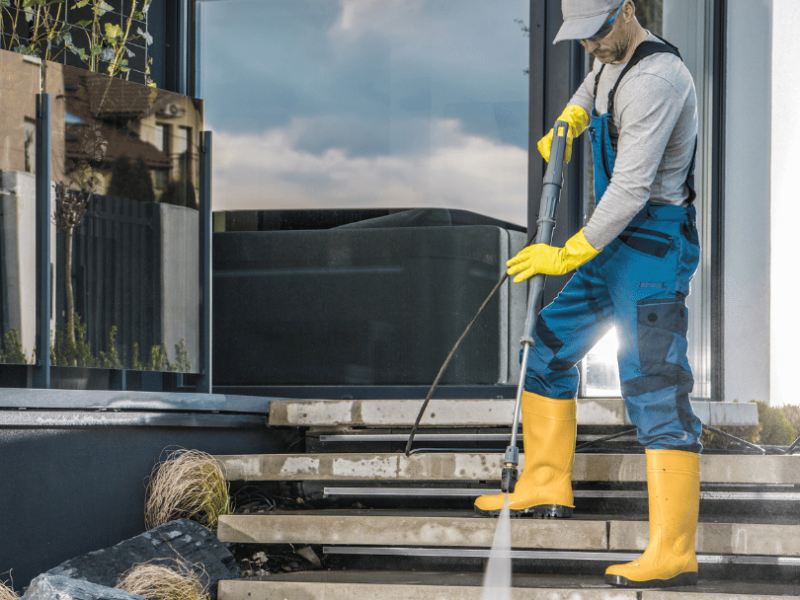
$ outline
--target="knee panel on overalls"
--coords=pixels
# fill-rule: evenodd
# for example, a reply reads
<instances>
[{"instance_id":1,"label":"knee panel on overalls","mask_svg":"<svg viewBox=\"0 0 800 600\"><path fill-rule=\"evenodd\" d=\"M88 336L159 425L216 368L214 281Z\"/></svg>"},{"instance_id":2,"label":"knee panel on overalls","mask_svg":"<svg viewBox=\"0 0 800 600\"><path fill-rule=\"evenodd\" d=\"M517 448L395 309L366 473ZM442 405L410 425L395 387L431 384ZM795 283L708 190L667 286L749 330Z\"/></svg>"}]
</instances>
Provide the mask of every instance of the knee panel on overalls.
<instances>
[{"instance_id":1,"label":"knee panel on overalls","mask_svg":"<svg viewBox=\"0 0 800 600\"><path fill-rule=\"evenodd\" d=\"M684 296L678 294L675 298L641 300L637 304L637 335L638 355L642 376L622 382L622 392L626 399L629 416L638 429L640 442L650 448L681 449L696 452L700 450L699 438L701 433L701 424L692 411L689 396L694 382L687 358L688 311Z\"/></svg>"}]
</instances>

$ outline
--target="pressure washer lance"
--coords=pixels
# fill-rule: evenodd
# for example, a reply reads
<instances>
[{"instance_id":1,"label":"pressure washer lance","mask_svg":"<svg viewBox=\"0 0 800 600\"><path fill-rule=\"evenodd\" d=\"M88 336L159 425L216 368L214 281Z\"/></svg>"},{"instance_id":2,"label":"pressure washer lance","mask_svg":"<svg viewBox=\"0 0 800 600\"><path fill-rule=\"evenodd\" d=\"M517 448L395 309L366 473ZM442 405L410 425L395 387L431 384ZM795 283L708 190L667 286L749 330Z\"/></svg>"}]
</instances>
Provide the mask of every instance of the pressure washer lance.
<instances>
[{"instance_id":1,"label":"pressure washer lance","mask_svg":"<svg viewBox=\"0 0 800 600\"><path fill-rule=\"evenodd\" d=\"M510 443L505 452L501 480L501 490L505 493L513 493L518 479L519 449L517 445L517 434L520 418L521 401L524 388L526 369L530 348L534 343L534 334L545 283L545 274L536 274L530 280L526 321L522 340L523 352ZM537 225L536 244L551 244L555 221L561 190L563 185L563 162L567 143L568 123L556 120L550 157L544 178Z\"/></svg>"}]
</instances>

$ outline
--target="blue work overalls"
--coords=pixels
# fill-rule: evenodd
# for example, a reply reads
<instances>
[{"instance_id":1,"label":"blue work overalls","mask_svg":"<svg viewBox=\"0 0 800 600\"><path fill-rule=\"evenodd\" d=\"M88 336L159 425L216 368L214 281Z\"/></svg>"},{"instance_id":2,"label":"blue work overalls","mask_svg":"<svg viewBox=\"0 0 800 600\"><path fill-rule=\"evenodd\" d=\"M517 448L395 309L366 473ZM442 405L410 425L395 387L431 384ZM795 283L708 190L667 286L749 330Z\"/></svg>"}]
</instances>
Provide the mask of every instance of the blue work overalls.
<instances>
[{"instance_id":1,"label":"blue work overalls","mask_svg":"<svg viewBox=\"0 0 800 600\"><path fill-rule=\"evenodd\" d=\"M689 397L694 381L687 357L688 312L685 301L699 258L698 234L695 226L694 193L692 185L693 164L686 184L690 190L689 207L650 202L634 217L623 232L593 259L579 268L555 300L542 310L535 331L535 345L531 348L526 373L525 389L549 398L568 400L577 396L580 373L576 365L612 326L616 325L619 345L618 360L622 393L630 419L637 428L640 443L650 449L676 449L700 453L701 422L692 411ZM680 56L672 45L645 41L639 46L609 94L608 112L600 116L593 107L590 129L592 144L596 200L600 200L608 187L614 167L615 149L609 136L608 125L613 113L613 98L619 83L630 68L644 57L657 52L668 52ZM595 95L602 68L595 81Z\"/></svg>"}]
</instances>

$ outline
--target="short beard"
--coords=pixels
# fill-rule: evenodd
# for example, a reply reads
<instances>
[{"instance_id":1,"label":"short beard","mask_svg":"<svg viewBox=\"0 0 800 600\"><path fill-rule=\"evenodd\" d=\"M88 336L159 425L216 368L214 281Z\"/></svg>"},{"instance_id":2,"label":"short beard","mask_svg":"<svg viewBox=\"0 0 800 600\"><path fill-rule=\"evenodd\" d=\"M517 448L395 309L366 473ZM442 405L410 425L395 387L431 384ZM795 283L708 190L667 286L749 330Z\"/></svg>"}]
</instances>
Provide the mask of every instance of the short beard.
<instances>
[{"instance_id":1,"label":"short beard","mask_svg":"<svg viewBox=\"0 0 800 600\"><path fill-rule=\"evenodd\" d=\"M620 63L637 44L637 36L635 32L632 32L628 35L625 38L616 44L611 51L611 63Z\"/></svg>"}]
</instances>

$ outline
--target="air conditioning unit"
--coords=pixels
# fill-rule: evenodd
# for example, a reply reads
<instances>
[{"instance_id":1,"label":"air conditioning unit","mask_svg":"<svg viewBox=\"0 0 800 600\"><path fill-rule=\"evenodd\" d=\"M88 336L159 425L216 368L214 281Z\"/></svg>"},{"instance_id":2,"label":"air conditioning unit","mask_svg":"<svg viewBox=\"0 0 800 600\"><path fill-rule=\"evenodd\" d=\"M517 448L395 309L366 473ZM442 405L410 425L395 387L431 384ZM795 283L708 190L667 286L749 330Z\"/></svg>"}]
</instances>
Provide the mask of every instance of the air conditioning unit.
<instances>
[{"instance_id":1,"label":"air conditioning unit","mask_svg":"<svg viewBox=\"0 0 800 600\"><path fill-rule=\"evenodd\" d=\"M170 118L174 118L183 116L187 110L185 108L177 104L173 103L169 103L162 108L159 112L159 115Z\"/></svg>"}]
</instances>

